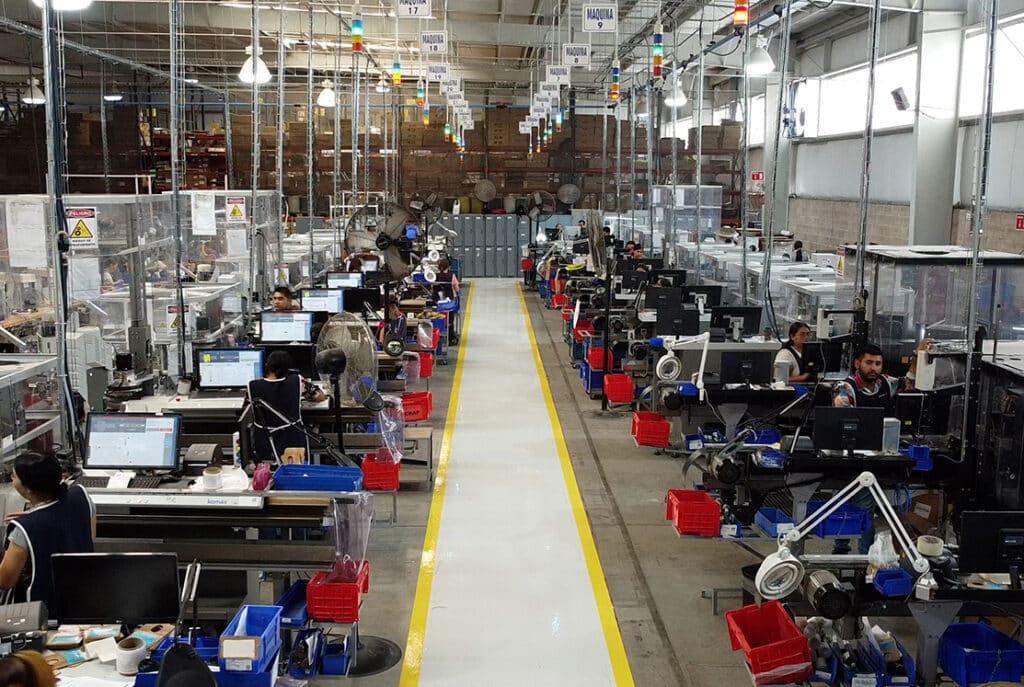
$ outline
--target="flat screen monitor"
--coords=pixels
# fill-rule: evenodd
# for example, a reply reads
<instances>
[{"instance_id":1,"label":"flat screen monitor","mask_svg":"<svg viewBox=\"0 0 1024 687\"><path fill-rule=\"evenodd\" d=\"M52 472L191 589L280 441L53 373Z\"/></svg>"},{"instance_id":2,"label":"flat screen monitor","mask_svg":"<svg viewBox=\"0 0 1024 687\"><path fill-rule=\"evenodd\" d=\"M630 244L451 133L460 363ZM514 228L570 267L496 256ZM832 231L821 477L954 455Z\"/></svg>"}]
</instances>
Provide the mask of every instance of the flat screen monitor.
<instances>
[{"instance_id":1,"label":"flat screen monitor","mask_svg":"<svg viewBox=\"0 0 1024 687\"><path fill-rule=\"evenodd\" d=\"M712 308L710 327L731 330L733 320L742 320L742 334L747 337L756 335L760 333L762 307L758 306L727 306Z\"/></svg>"},{"instance_id":2,"label":"flat screen monitor","mask_svg":"<svg viewBox=\"0 0 1024 687\"><path fill-rule=\"evenodd\" d=\"M650 270L655 270L663 268L664 262L662 258L642 258L637 260L637 263L644 265Z\"/></svg>"},{"instance_id":3,"label":"flat screen monitor","mask_svg":"<svg viewBox=\"0 0 1024 687\"><path fill-rule=\"evenodd\" d=\"M619 257L616 263L616 273L621 274L628 271L634 271L636 266L636 261L630 257Z\"/></svg>"},{"instance_id":4,"label":"flat screen monitor","mask_svg":"<svg viewBox=\"0 0 1024 687\"><path fill-rule=\"evenodd\" d=\"M234 389L245 389L251 380L263 377L264 367L264 351L257 348L209 348L196 350L196 361L195 368L198 378L198 388L205 390Z\"/></svg>"},{"instance_id":5,"label":"flat screen monitor","mask_svg":"<svg viewBox=\"0 0 1024 687\"><path fill-rule=\"evenodd\" d=\"M691 285L681 287L683 290L683 302L692 303L697 303L700 297L703 297L705 308L720 306L722 294L722 287L718 285Z\"/></svg>"},{"instance_id":6,"label":"flat screen monitor","mask_svg":"<svg viewBox=\"0 0 1024 687\"><path fill-rule=\"evenodd\" d=\"M51 559L55 606L51 613L62 624L118 624L173 623L180 613L178 563L176 554L156 553L90 553L86 554L56 554Z\"/></svg>"},{"instance_id":7,"label":"flat screen monitor","mask_svg":"<svg viewBox=\"0 0 1024 687\"><path fill-rule=\"evenodd\" d=\"M621 287L623 291L637 291L642 285L647 283L649 278L649 273L642 271L632 270L621 273Z\"/></svg>"},{"instance_id":8,"label":"flat screen monitor","mask_svg":"<svg viewBox=\"0 0 1024 687\"><path fill-rule=\"evenodd\" d=\"M302 307L305 312L319 312L338 313L343 311L343 290L339 288L329 288L327 289L302 289L300 293Z\"/></svg>"},{"instance_id":9,"label":"flat screen monitor","mask_svg":"<svg viewBox=\"0 0 1024 687\"><path fill-rule=\"evenodd\" d=\"M686 281L686 270L662 269L657 269L652 272L652 279L654 283L661 278L666 279L672 287L677 287L685 286Z\"/></svg>"},{"instance_id":10,"label":"flat screen monitor","mask_svg":"<svg viewBox=\"0 0 1024 687\"><path fill-rule=\"evenodd\" d=\"M179 437L182 418L178 415L92 413L88 415L87 430L87 449L84 467L88 469L145 471L149 470L174 471L179 468Z\"/></svg>"},{"instance_id":11,"label":"flat screen monitor","mask_svg":"<svg viewBox=\"0 0 1024 687\"><path fill-rule=\"evenodd\" d=\"M825 373L825 365L822 344L821 342L808 342L804 344L801 354L801 359L806 372L817 375Z\"/></svg>"},{"instance_id":12,"label":"flat screen monitor","mask_svg":"<svg viewBox=\"0 0 1024 687\"><path fill-rule=\"evenodd\" d=\"M657 287L651 286L646 289L645 294L645 305L647 309L654 309L658 310L666 308L673 309L679 309L682 303L682 292L680 288L666 287Z\"/></svg>"},{"instance_id":13,"label":"flat screen monitor","mask_svg":"<svg viewBox=\"0 0 1024 687\"><path fill-rule=\"evenodd\" d=\"M721 355L721 361L720 380L722 384L755 384L762 385L771 383L773 369L774 353L767 351L724 351Z\"/></svg>"},{"instance_id":14,"label":"flat screen monitor","mask_svg":"<svg viewBox=\"0 0 1024 687\"><path fill-rule=\"evenodd\" d=\"M364 313L368 304L372 310L380 310L383 306L382 295L379 289L373 288L362 288L358 289L349 289L344 291L343 304L345 311L360 314Z\"/></svg>"},{"instance_id":15,"label":"flat screen monitor","mask_svg":"<svg viewBox=\"0 0 1024 687\"><path fill-rule=\"evenodd\" d=\"M962 574L981 573L1011 573L1012 579L1015 568L1017 577L1024 566L1024 511L966 511L962 513L958 555L959 570Z\"/></svg>"},{"instance_id":16,"label":"flat screen monitor","mask_svg":"<svg viewBox=\"0 0 1024 687\"><path fill-rule=\"evenodd\" d=\"M361 258L361 271L364 273L374 272L378 271L381 264L379 258Z\"/></svg>"},{"instance_id":17,"label":"flat screen monitor","mask_svg":"<svg viewBox=\"0 0 1024 687\"><path fill-rule=\"evenodd\" d=\"M264 343L310 343L313 323L313 312L291 311L293 312L264 312L261 317L260 340Z\"/></svg>"},{"instance_id":18,"label":"flat screen monitor","mask_svg":"<svg viewBox=\"0 0 1024 687\"><path fill-rule=\"evenodd\" d=\"M700 319L699 312L694 305L678 305L674 308L659 308L656 315L655 334L661 336L695 336L700 333Z\"/></svg>"},{"instance_id":19,"label":"flat screen monitor","mask_svg":"<svg viewBox=\"0 0 1024 687\"><path fill-rule=\"evenodd\" d=\"M280 351L287 354L291 362L291 370L309 379L315 378L317 374L315 360L316 346L311 344L300 344L288 345L281 344L277 345L262 345L261 348L264 352L266 361L275 352Z\"/></svg>"},{"instance_id":20,"label":"flat screen monitor","mask_svg":"<svg viewBox=\"0 0 1024 687\"><path fill-rule=\"evenodd\" d=\"M895 396L895 412L900 421L901 433L913 435L919 433L923 417L924 405L924 393L900 393Z\"/></svg>"},{"instance_id":21,"label":"flat screen monitor","mask_svg":"<svg viewBox=\"0 0 1024 687\"><path fill-rule=\"evenodd\" d=\"M879 408L835 407L821 406L814 409L813 443L816 450L853 451L857 450L870 451L880 451L882 447L882 440L884 417L884 409Z\"/></svg>"},{"instance_id":22,"label":"flat screen monitor","mask_svg":"<svg viewBox=\"0 0 1024 687\"><path fill-rule=\"evenodd\" d=\"M363 284L363 276L361 272L329 272L327 275L327 286L332 289L341 288L361 288Z\"/></svg>"}]
</instances>

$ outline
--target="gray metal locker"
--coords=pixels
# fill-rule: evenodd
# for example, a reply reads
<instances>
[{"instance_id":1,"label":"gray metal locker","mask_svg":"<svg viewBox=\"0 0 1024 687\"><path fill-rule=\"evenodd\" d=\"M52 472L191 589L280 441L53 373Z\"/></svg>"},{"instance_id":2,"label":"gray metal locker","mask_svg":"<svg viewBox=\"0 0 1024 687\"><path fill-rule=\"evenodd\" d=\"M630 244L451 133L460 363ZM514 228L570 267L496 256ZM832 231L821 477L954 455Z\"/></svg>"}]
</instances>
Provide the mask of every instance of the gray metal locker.
<instances>
[{"instance_id":1,"label":"gray metal locker","mask_svg":"<svg viewBox=\"0 0 1024 687\"><path fill-rule=\"evenodd\" d=\"M461 276L465 274L465 254L464 243L465 239L463 233L462 218L458 216L452 216L445 224L457 235L448 237L451 248L452 255L462 263Z\"/></svg>"},{"instance_id":2,"label":"gray metal locker","mask_svg":"<svg viewBox=\"0 0 1024 687\"><path fill-rule=\"evenodd\" d=\"M524 245L525 246L531 243L533 237L530 236L530 221L528 217L524 216L518 218L518 240L520 251Z\"/></svg>"},{"instance_id":3,"label":"gray metal locker","mask_svg":"<svg viewBox=\"0 0 1024 687\"><path fill-rule=\"evenodd\" d=\"M475 272L474 276L478 277L482 277L486 276L485 261L486 247L485 224L483 215L473 215L474 235L474 250Z\"/></svg>"},{"instance_id":4,"label":"gray metal locker","mask_svg":"<svg viewBox=\"0 0 1024 687\"><path fill-rule=\"evenodd\" d=\"M499 247L497 226L498 224L498 217L491 215L483 216L484 223L485 245L485 253L484 276L489 277L494 277L499 276L497 258Z\"/></svg>"},{"instance_id":5,"label":"gray metal locker","mask_svg":"<svg viewBox=\"0 0 1024 687\"><path fill-rule=\"evenodd\" d=\"M506 249L506 276L514 278L518 276L519 272L519 253L517 223L517 218L513 217L507 217L505 223Z\"/></svg>"}]
</instances>

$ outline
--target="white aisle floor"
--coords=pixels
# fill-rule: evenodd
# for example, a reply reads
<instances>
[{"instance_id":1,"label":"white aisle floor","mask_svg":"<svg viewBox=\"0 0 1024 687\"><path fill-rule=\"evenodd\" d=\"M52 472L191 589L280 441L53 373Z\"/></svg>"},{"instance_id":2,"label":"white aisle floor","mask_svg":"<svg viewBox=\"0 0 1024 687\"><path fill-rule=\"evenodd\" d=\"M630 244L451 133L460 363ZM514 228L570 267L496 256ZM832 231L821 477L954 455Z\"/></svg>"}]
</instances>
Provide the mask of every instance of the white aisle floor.
<instances>
[{"instance_id":1,"label":"white aisle floor","mask_svg":"<svg viewBox=\"0 0 1024 687\"><path fill-rule=\"evenodd\" d=\"M608 606L604 619L612 618L609 638L603 631L598 599L602 596L593 586L548 411L539 381L515 280L478 280L475 284L456 419L436 546L435 569L426 620L419 684L428 685L465 685L495 687L503 685L616 685L612 656L621 642Z\"/></svg>"}]
</instances>

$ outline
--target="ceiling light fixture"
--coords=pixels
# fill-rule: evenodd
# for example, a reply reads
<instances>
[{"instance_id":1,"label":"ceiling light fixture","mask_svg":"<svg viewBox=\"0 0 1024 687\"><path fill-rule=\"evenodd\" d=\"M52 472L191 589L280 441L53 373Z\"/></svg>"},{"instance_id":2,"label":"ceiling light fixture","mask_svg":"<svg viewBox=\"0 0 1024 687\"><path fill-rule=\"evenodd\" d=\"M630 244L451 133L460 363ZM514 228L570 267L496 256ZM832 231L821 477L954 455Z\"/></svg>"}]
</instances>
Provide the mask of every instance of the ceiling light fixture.
<instances>
[{"instance_id":1,"label":"ceiling light fixture","mask_svg":"<svg viewBox=\"0 0 1024 687\"><path fill-rule=\"evenodd\" d=\"M324 108L332 108L336 106L337 100L333 82L325 79L321 84L322 89L317 98L317 106Z\"/></svg>"},{"instance_id":2,"label":"ceiling light fixture","mask_svg":"<svg viewBox=\"0 0 1024 687\"><path fill-rule=\"evenodd\" d=\"M379 78L375 87L375 91L379 94L384 94L390 92L390 86L382 74Z\"/></svg>"},{"instance_id":3,"label":"ceiling light fixture","mask_svg":"<svg viewBox=\"0 0 1024 687\"><path fill-rule=\"evenodd\" d=\"M199 83L199 79L194 67L188 67L182 80L184 83L191 84L195 84Z\"/></svg>"},{"instance_id":4,"label":"ceiling light fixture","mask_svg":"<svg viewBox=\"0 0 1024 687\"><path fill-rule=\"evenodd\" d=\"M775 70L775 64L767 50L768 40L762 36L758 36L756 46L747 61L746 73L750 76L765 76Z\"/></svg>"},{"instance_id":5,"label":"ceiling light fixture","mask_svg":"<svg viewBox=\"0 0 1024 687\"><path fill-rule=\"evenodd\" d=\"M108 102L118 102L123 100L124 96L116 82L113 82L109 91L105 92L103 95L103 99Z\"/></svg>"},{"instance_id":6,"label":"ceiling light fixture","mask_svg":"<svg viewBox=\"0 0 1024 687\"><path fill-rule=\"evenodd\" d=\"M266 84L271 80L272 76L266 64L260 56L264 50L261 47L249 45L245 50L248 56L244 62L239 72L238 77L243 83L252 84Z\"/></svg>"},{"instance_id":7,"label":"ceiling light fixture","mask_svg":"<svg viewBox=\"0 0 1024 687\"><path fill-rule=\"evenodd\" d=\"M39 86L39 78L32 78L28 80L29 88L23 100L24 103L31 105L40 105L45 104L46 101L45 96Z\"/></svg>"},{"instance_id":8,"label":"ceiling light fixture","mask_svg":"<svg viewBox=\"0 0 1024 687\"><path fill-rule=\"evenodd\" d=\"M92 4L92 0L53 0L52 7L55 11L79 11L87 8ZM42 9L44 0L33 0L34 4Z\"/></svg>"}]
</instances>

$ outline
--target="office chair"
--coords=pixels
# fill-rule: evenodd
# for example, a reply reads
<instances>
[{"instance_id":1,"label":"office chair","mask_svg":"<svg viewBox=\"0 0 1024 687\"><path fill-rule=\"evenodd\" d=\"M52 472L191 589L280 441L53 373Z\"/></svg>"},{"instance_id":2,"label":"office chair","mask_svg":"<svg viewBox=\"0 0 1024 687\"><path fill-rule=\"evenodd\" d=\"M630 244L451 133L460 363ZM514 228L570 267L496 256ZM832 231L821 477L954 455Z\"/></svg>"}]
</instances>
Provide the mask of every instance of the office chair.
<instances>
[{"instance_id":1,"label":"office chair","mask_svg":"<svg viewBox=\"0 0 1024 687\"><path fill-rule=\"evenodd\" d=\"M252 428L252 448L256 462L269 461L280 463L280 457L287 448L303 448L308 461L310 449L306 432L302 424L301 410L302 382L300 375L291 374L280 380L257 379L249 382L248 391L253 413Z\"/></svg>"}]
</instances>

